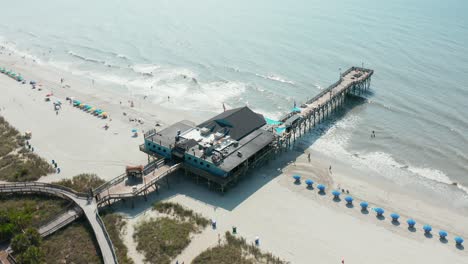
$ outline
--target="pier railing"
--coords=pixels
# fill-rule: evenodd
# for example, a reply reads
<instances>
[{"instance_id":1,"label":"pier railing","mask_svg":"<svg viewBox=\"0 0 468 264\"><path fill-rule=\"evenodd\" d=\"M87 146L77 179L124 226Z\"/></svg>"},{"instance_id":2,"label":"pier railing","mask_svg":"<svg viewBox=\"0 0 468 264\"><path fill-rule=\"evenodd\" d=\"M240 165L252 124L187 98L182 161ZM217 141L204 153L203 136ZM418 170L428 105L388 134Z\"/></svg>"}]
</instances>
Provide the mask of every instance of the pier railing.
<instances>
[{"instance_id":1,"label":"pier railing","mask_svg":"<svg viewBox=\"0 0 468 264\"><path fill-rule=\"evenodd\" d=\"M13 191L22 192L35 192L39 191L41 192L53 194L61 197L65 196L58 190L66 191L70 196L77 198L87 198L89 194L78 192L67 187L55 184L46 183L38 182L25 182L23 183L12 183L0 184L0 193L5 192L9 193ZM66 198L68 197L63 197Z\"/></svg>"},{"instance_id":2,"label":"pier railing","mask_svg":"<svg viewBox=\"0 0 468 264\"><path fill-rule=\"evenodd\" d=\"M180 168L181 168L182 164L178 163L179 164L174 165L150 181L146 182L144 185L139 188L126 193L119 193L115 194L111 193L104 193L99 199L98 203L101 204L111 199L120 199L133 197L137 196L143 192L162 178L172 173Z\"/></svg>"},{"instance_id":3,"label":"pier railing","mask_svg":"<svg viewBox=\"0 0 468 264\"><path fill-rule=\"evenodd\" d=\"M98 223L101 227L103 231L105 238L106 239L108 244L110 245L113 259L115 264L118 264L118 257L117 257L115 248L110 237L103 221L99 215L99 214L96 210L95 216L96 214L96 219Z\"/></svg>"}]
</instances>

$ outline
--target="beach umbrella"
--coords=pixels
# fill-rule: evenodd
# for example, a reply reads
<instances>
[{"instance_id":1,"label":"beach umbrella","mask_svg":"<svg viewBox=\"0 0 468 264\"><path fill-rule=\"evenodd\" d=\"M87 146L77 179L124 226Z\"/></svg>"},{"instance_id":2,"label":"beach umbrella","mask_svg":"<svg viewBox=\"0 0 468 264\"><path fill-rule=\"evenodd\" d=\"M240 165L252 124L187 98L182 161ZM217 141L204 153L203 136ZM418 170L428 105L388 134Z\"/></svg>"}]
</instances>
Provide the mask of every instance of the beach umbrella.
<instances>
[{"instance_id":1,"label":"beach umbrella","mask_svg":"<svg viewBox=\"0 0 468 264\"><path fill-rule=\"evenodd\" d=\"M295 181L295 182L299 182L301 177L299 176L301 175L294 175L293 178Z\"/></svg>"},{"instance_id":2,"label":"beach umbrella","mask_svg":"<svg viewBox=\"0 0 468 264\"><path fill-rule=\"evenodd\" d=\"M326 187L324 185L320 184L318 184L317 187L321 193L322 192L326 190L325 189Z\"/></svg>"},{"instance_id":3,"label":"beach umbrella","mask_svg":"<svg viewBox=\"0 0 468 264\"><path fill-rule=\"evenodd\" d=\"M367 210L368 204L368 203L364 201L360 203L360 205L362 209L363 210Z\"/></svg>"},{"instance_id":4,"label":"beach umbrella","mask_svg":"<svg viewBox=\"0 0 468 264\"><path fill-rule=\"evenodd\" d=\"M409 219L408 218L407 223L411 229L412 228L415 226L416 222L414 219Z\"/></svg>"},{"instance_id":5,"label":"beach umbrella","mask_svg":"<svg viewBox=\"0 0 468 264\"><path fill-rule=\"evenodd\" d=\"M312 186L314 182L310 179L308 179L304 182L306 183L308 187L312 187Z\"/></svg>"},{"instance_id":6,"label":"beach umbrella","mask_svg":"<svg viewBox=\"0 0 468 264\"><path fill-rule=\"evenodd\" d=\"M377 216L382 216L384 213L384 209L380 208L374 208L374 210L377 214Z\"/></svg>"},{"instance_id":7,"label":"beach umbrella","mask_svg":"<svg viewBox=\"0 0 468 264\"><path fill-rule=\"evenodd\" d=\"M332 196L333 195L335 199L339 198L339 197L341 193L341 192L337 190L333 190L332 192Z\"/></svg>"},{"instance_id":8,"label":"beach umbrella","mask_svg":"<svg viewBox=\"0 0 468 264\"><path fill-rule=\"evenodd\" d=\"M439 233L439 235L441 239L445 239L447 235L448 235L446 231L442 230L440 230Z\"/></svg>"},{"instance_id":9,"label":"beach umbrella","mask_svg":"<svg viewBox=\"0 0 468 264\"><path fill-rule=\"evenodd\" d=\"M108 115L107 112L103 112L102 115L103 118L107 118Z\"/></svg>"},{"instance_id":10,"label":"beach umbrella","mask_svg":"<svg viewBox=\"0 0 468 264\"><path fill-rule=\"evenodd\" d=\"M351 196L347 196L346 195L345 200L348 204L351 204L353 202L353 198Z\"/></svg>"},{"instance_id":11,"label":"beach umbrella","mask_svg":"<svg viewBox=\"0 0 468 264\"><path fill-rule=\"evenodd\" d=\"M462 245L462 244L464 241L465 240L461 237L458 236L454 238L455 241L457 245Z\"/></svg>"},{"instance_id":12,"label":"beach umbrella","mask_svg":"<svg viewBox=\"0 0 468 264\"><path fill-rule=\"evenodd\" d=\"M432 227L431 226L426 224L426 225L423 226L423 231L424 229L425 233L430 233L432 231Z\"/></svg>"},{"instance_id":13,"label":"beach umbrella","mask_svg":"<svg viewBox=\"0 0 468 264\"><path fill-rule=\"evenodd\" d=\"M392 219L392 221L396 221L394 222L398 221L399 217L400 217L399 214L395 213L391 213L393 214L390 214L390 216Z\"/></svg>"},{"instance_id":14,"label":"beach umbrella","mask_svg":"<svg viewBox=\"0 0 468 264\"><path fill-rule=\"evenodd\" d=\"M131 131L134 133L138 132L137 131L137 129L132 129Z\"/></svg>"}]
</instances>

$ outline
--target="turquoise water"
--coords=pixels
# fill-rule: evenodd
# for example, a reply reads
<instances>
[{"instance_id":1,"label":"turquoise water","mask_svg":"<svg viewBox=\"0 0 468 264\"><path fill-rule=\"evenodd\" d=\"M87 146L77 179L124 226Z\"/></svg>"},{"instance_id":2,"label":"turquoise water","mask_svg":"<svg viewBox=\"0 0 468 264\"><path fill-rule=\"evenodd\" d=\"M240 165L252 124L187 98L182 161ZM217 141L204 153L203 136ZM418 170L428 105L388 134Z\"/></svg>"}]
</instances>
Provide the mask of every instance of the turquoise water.
<instances>
[{"instance_id":1,"label":"turquoise water","mask_svg":"<svg viewBox=\"0 0 468 264\"><path fill-rule=\"evenodd\" d=\"M157 104L169 96L180 102L181 108L221 111L223 101L229 108L246 104L274 119L292 108L295 101L299 103L305 101L336 80L340 72L353 65L369 67L375 70L372 85L373 94L353 108L330 129L312 148L328 153L338 153L339 158L357 159L362 165L384 172L386 177L403 185L416 181L441 193L446 191L450 183L457 182L468 187L468 2L464 0L435 1L409 0L379 1L364 0L346 1L331 0L253 1L188 1L174 0L168 1L146 0L136 2L103 0L99 1L81 0L1 1L0 20L0 34L10 47L33 56L40 62L114 85L116 90L127 91L135 95L146 95ZM369 140L372 129L376 131L377 140Z\"/></svg>"}]
</instances>

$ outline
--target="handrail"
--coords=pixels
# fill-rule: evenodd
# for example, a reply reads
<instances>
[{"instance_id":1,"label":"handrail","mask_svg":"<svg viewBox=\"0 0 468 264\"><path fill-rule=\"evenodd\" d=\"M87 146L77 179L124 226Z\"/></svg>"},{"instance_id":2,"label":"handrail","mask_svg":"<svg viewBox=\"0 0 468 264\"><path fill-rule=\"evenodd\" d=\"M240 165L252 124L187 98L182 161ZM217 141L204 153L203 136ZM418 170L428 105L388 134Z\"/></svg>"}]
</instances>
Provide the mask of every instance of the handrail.
<instances>
[{"instance_id":1,"label":"handrail","mask_svg":"<svg viewBox=\"0 0 468 264\"><path fill-rule=\"evenodd\" d=\"M77 206L78 207L80 211L82 209L75 203L71 201L70 202L65 208L64 208L59 212L58 212L53 216L40 222L35 224L35 226L39 228L48 224L56 220L66 213L67 213L71 210L76 210Z\"/></svg>"},{"instance_id":2,"label":"handrail","mask_svg":"<svg viewBox=\"0 0 468 264\"><path fill-rule=\"evenodd\" d=\"M116 252L115 248L111 240L104 223L99 215L97 211L95 213L98 224L100 225L103 231L105 237L107 241L111 248L112 254L115 264L118 264L118 259L115 252Z\"/></svg>"},{"instance_id":3,"label":"handrail","mask_svg":"<svg viewBox=\"0 0 468 264\"><path fill-rule=\"evenodd\" d=\"M62 221L57 225L50 229L42 233L39 234L43 237L44 237L48 236L52 234L61 228L67 225L73 221L74 220L80 217L80 215L78 214L74 215L71 215L67 218Z\"/></svg>"},{"instance_id":4,"label":"handrail","mask_svg":"<svg viewBox=\"0 0 468 264\"><path fill-rule=\"evenodd\" d=\"M0 190L3 189L12 189L27 188L31 188L38 187L38 189L45 188L52 188L52 191L57 191L53 189L59 189L66 192L70 195L76 198L87 198L89 194L82 193L61 185L47 183L37 182L27 182L21 183L15 182L17 183L8 183L0 184Z\"/></svg>"},{"instance_id":5,"label":"handrail","mask_svg":"<svg viewBox=\"0 0 468 264\"><path fill-rule=\"evenodd\" d=\"M180 168L182 164L178 163L178 164L174 165L160 175L148 182L144 185L138 189L134 191L126 193L112 194L105 194L104 196L100 197L98 203L101 204L106 201L110 199L115 199L132 197L136 196L145 190L150 186L163 177L171 173Z\"/></svg>"},{"instance_id":6,"label":"handrail","mask_svg":"<svg viewBox=\"0 0 468 264\"><path fill-rule=\"evenodd\" d=\"M126 179L127 174L125 173L122 174L103 184L99 186L93 190L94 194L99 194L110 187L120 183L121 182ZM149 163L144 166L143 172L146 176L147 173L145 173L149 170L156 164L156 167L158 167L160 162L164 162L164 160L155 160Z\"/></svg>"}]
</instances>

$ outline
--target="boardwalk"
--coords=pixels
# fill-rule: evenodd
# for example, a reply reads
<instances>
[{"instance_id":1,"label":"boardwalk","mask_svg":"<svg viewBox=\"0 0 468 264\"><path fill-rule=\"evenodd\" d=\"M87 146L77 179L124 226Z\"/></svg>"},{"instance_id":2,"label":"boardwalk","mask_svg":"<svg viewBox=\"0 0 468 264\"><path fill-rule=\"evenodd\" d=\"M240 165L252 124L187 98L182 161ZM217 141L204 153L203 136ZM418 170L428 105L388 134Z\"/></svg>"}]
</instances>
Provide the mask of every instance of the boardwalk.
<instances>
[{"instance_id":1,"label":"boardwalk","mask_svg":"<svg viewBox=\"0 0 468 264\"><path fill-rule=\"evenodd\" d=\"M0 184L0 193L45 193L61 197L75 202L83 211L87 219L91 226L94 233L100 249L104 263L109 264L118 263L114 248L106 229L97 211L97 204L94 200L89 200L85 194L78 193L72 190L62 186L51 184L35 182L28 182L26 183L18 183Z\"/></svg>"},{"instance_id":2,"label":"boardwalk","mask_svg":"<svg viewBox=\"0 0 468 264\"><path fill-rule=\"evenodd\" d=\"M103 204L106 202L110 203L118 200L137 196L146 195L150 188L154 188L152 189L157 190L159 189L158 182L165 177L181 168L181 163L170 165L165 164L156 169L152 172L147 170L147 174L142 177L141 181L137 182L133 182L124 175L120 176L113 180L113 184L108 184L104 187L96 190L96 197L99 205Z\"/></svg>"},{"instance_id":3,"label":"boardwalk","mask_svg":"<svg viewBox=\"0 0 468 264\"><path fill-rule=\"evenodd\" d=\"M71 208L62 213L50 220L39 228L38 230L41 236L44 237L48 236L69 224L79 217L80 217L83 212L79 206L75 204L74 207Z\"/></svg>"}]
</instances>

